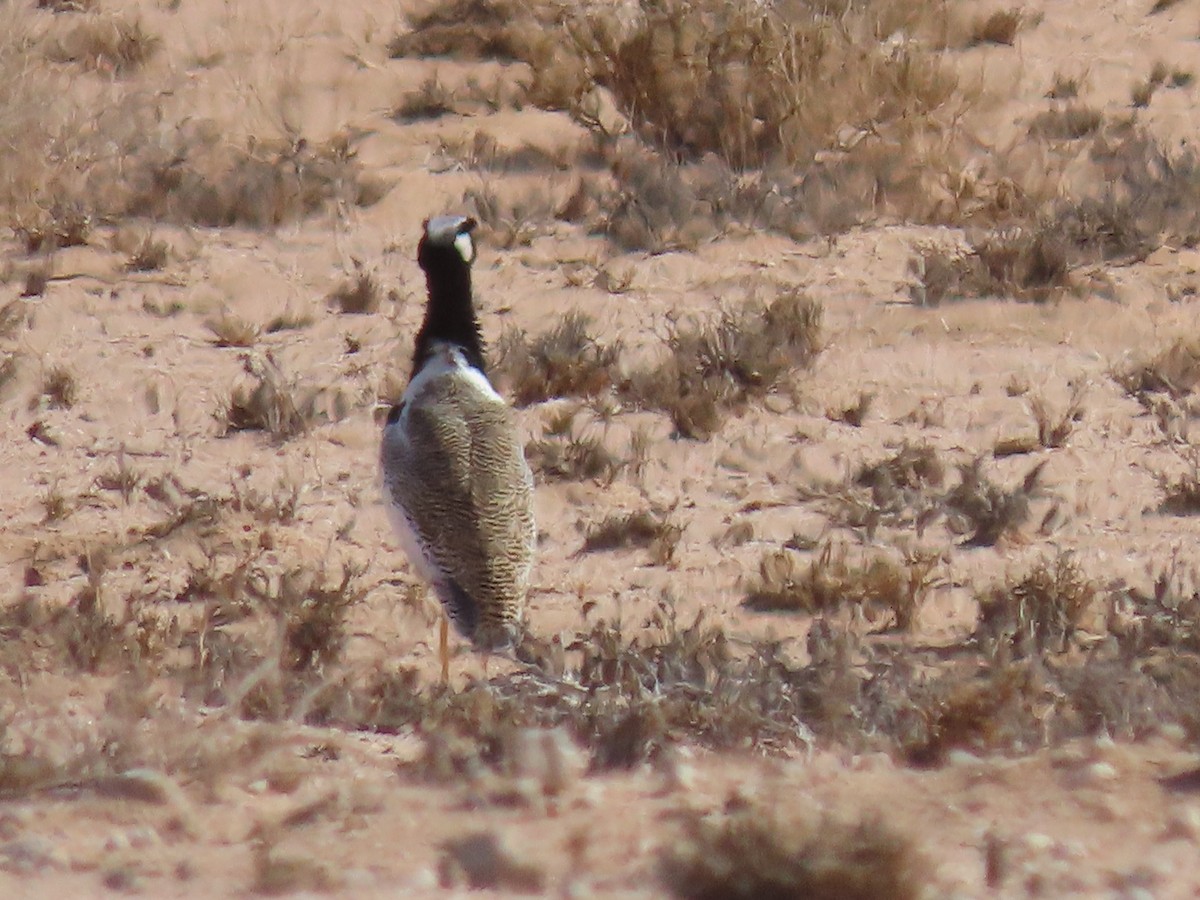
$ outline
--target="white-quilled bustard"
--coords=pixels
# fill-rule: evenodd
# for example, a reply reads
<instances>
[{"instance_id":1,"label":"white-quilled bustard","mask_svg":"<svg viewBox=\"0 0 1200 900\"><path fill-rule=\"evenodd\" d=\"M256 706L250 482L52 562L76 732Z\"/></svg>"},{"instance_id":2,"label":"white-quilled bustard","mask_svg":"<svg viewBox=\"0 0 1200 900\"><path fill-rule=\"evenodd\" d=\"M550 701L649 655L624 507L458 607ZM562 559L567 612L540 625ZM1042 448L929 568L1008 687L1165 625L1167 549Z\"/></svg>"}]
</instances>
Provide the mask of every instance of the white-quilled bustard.
<instances>
[{"instance_id":1,"label":"white-quilled bustard","mask_svg":"<svg viewBox=\"0 0 1200 900\"><path fill-rule=\"evenodd\" d=\"M443 681L450 675L446 618L478 649L490 652L510 646L522 621L536 538L532 506L533 483L513 413L487 377L483 343L472 297L471 265L474 260L473 218L441 215L426 221L417 259L426 276L428 296L424 322L416 337L410 379L401 402L389 410L382 437L381 460L385 498L390 517L411 562L431 585L446 614L440 624L439 654Z\"/></svg>"}]
</instances>

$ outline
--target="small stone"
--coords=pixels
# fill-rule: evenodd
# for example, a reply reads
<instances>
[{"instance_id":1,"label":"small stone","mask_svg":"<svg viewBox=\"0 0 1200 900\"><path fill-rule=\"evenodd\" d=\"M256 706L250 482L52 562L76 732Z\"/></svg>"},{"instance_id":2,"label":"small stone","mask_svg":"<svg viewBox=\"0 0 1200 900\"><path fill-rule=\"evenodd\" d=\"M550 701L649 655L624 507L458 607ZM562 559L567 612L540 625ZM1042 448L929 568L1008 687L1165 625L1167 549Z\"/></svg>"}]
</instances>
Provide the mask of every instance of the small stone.
<instances>
[{"instance_id":1,"label":"small stone","mask_svg":"<svg viewBox=\"0 0 1200 900\"><path fill-rule=\"evenodd\" d=\"M1035 832L1031 832L1025 836L1024 841L1028 849L1034 852L1047 852L1054 846L1055 842L1054 838L1043 833Z\"/></svg>"},{"instance_id":2,"label":"small stone","mask_svg":"<svg viewBox=\"0 0 1200 900\"><path fill-rule=\"evenodd\" d=\"M1102 761L1098 761L1090 764L1086 770L1088 780L1098 783L1109 783L1117 779L1118 775L1117 768L1110 763Z\"/></svg>"}]
</instances>

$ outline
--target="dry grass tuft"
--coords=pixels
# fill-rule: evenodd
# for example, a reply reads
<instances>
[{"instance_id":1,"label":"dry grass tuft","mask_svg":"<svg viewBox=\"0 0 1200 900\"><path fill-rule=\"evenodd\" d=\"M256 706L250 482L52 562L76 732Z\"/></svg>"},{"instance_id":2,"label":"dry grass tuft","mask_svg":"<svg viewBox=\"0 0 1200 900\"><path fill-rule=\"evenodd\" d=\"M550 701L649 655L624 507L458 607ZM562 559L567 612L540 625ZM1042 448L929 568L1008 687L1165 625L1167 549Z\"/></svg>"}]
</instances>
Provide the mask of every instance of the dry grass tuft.
<instances>
[{"instance_id":1,"label":"dry grass tuft","mask_svg":"<svg viewBox=\"0 0 1200 900\"><path fill-rule=\"evenodd\" d=\"M955 100L956 78L916 42L885 48L883 42L898 26L913 32L929 21L916 11L908 22L881 22L874 9L813 7L808 15L787 19L768 7L720 2L668 2L642 4L632 22L621 24L612 13L592 9L567 19L567 29L583 62L581 68L607 89L646 141L680 158L695 159L713 152L738 170L778 160L799 164L835 144L838 130L861 119L863 110L872 110L874 133L884 141L909 139L927 129L938 129L933 120L938 111ZM570 73L552 72L565 83L573 83Z\"/></svg>"},{"instance_id":2,"label":"dry grass tuft","mask_svg":"<svg viewBox=\"0 0 1200 900\"><path fill-rule=\"evenodd\" d=\"M18 220L13 223L13 231L28 253L46 252L61 248L86 245L92 228L92 218L78 206L71 203L64 203L36 210L31 218Z\"/></svg>"},{"instance_id":3,"label":"dry grass tuft","mask_svg":"<svg viewBox=\"0 0 1200 900\"><path fill-rule=\"evenodd\" d=\"M1043 396L1034 396L1028 401L1037 426L1037 442L1043 449L1058 449L1065 446L1076 425L1084 416L1084 400L1087 389L1086 381L1077 381L1071 385L1068 402L1061 412L1054 412L1048 401Z\"/></svg>"},{"instance_id":4,"label":"dry grass tuft","mask_svg":"<svg viewBox=\"0 0 1200 900\"><path fill-rule=\"evenodd\" d=\"M942 511L942 486L945 480L945 467L936 449L930 446L905 444L894 454L876 463L864 464L848 483L819 487L802 492L803 497L822 500L826 513L832 522L845 527L865 529L868 540L874 540L879 527L886 526L915 530L918 538Z\"/></svg>"},{"instance_id":5,"label":"dry grass tuft","mask_svg":"<svg viewBox=\"0 0 1200 900\"><path fill-rule=\"evenodd\" d=\"M671 518L673 510L651 509L611 515L589 528L580 552L584 553L634 548L650 548L655 565L664 565L672 560L684 529Z\"/></svg>"},{"instance_id":6,"label":"dry grass tuft","mask_svg":"<svg viewBox=\"0 0 1200 900\"><path fill-rule=\"evenodd\" d=\"M852 565L847 547L827 542L804 568L801 563L799 553L786 549L769 551L760 559L758 580L749 587L743 606L754 611L824 613L847 607L859 607L872 621L882 612L890 612L896 629L909 630L914 626L920 608L934 583L934 574L940 560L937 555L919 551L909 552L900 563L889 556L878 555L861 565Z\"/></svg>"},{"instance_id":7,"label":"dry grass tuft","mask_svg":"<svg viewBox=\"0 0 1200 900\"><path fill-rule=\"evenodd\" d=\"M1014 536L1029 519L1031 501L1045 495L1040 480L1046 461L1039 462L1028 471L1020 484L1011 489L1005 489L992 482L983 472L983 456L970 462L958 465L961 481L946 494L945 503L949 526L955 533L968 535L965 544L969 546L992 546L1004 536Z\"/></svg>"},{"instance_id":8,"label":"dry grass tuft","mask_svg":"<svg viewBox=\"0 0 1200 900\"><path fill-rule=\"evenodd\" d=\"M1077 628L1098 599L1099 587L1086 576L1070 554L1061 553L1052 561L1042 559L1025 575L992 588L978 596L979 609L976 636L992 656L1002 649L1018 658L1065 652Z\"/></svg>"},{"instance_id":9,"label":"dry grass tuft","mask_svg":"<svg viewBox=\"0 0 1200 900\"><path fill-rule=\"evenodd\" d=\"M525 449L526 458L539 481L593 481L610 485L626 467L627 462L605 446L604 435L583 433L575 424L576 410L571 409L555 417L548 423L543 437L530 442Z\"/></svg>"},{"instance_id":10,"label":"dry grass tuft","mask_svg":"<svg viewBox=\"0 0 1200 900\"><path fill-rule=\"evenodd\" d=\"M206 321L204 326L214 335L216 346L246 348L254 346L259 339L261 330L258 325L240 317L227 309L223 309L220 314Z\"/></svg>"},{"instance_id":11,"label":"dry grass tuft","mask_svg":"<svg viewBox=\"0 0 1200 900\"><path fill-rule=\"evenodd\" d=\"M1019 8L992 11L989 15L980 17L976 22L972 31L969 44L973 45L990 44L1012 46L1018 33L1027 20L1025 13Z\"/></svg>"},{"instance_id":12,"label":"dry grass tuft","mask_svg":"<svg viewBox=\"0 0 1200 900\"><path fill-rule=\"evenodd\" d=\"M41 394L51 408L68 409L73 408L79 397L79 388L77 379L71 370L61 365L55 365L46 370L42 377Z\"/></svg>"},{"instance_id":13,"label":"dry grass tuft","mask_svg":"<svg viewBox=\"0 0 1200 900\"><path fill-rule=\"evenodd\" d=\"M1065 141L1076 141L1098 133L1106 121L1103 112L1096 108L1073 102L1061 107L1055 107L1038 114L1029 125L1029 136L1048 140Z\"/></svg>"},{"instance_id":14,"label":"dry grass tuft","mask_svg":"<svg viewBox=\"0 0 1200 900\"><path fill-rule=\"evenodd\" d=\"M138 272L158 271L165 267L169 258L170 249L166 242L154 239L153 235L147 233L132 251L125 265L126 271Z\"/></svg>"},{"instance_id":15,"label":"dry grass tuft","mask_svg":"<svg viewBox=\"0 0 1200 900\"><path fill-rule=\"evenodd\" d=\"M228 431L257 430L265 431L278 441L296 436L306 431L321 418L316 402L316 392L310 389L301 389L286 377L270 354L245 354L242 359L244 372L248 377L233 388L223 416Z\"/></svg>"},{"instance_id":16,"label":"dry grass tuft","mask_svg":"<svg viewBox=\"0 0 1200 900\"><path fill-rule=\"evenodd\" d=\"M1003 297L1036 302L1045 302L1060 296L1072 287L1067 246L1052 228L1039 226L1032 229L1018 227L984 233L973 238L966 250L948 249L940 245L918 247L917 254L909 261L909 270L917 279L910 292L914 302L923 306L937 306L945 301L974 298Z\"/></svg>"},{"instance_id":17,"label":"dry grass tuft","mask_svg":"<svg viewBox=\"0 0 1200 900\"><path fill-rule=\"evenodd\" d=\"M154 56L162 42L158 37L147 32L139 19L127 19L108 14L87 14L73 19L61 28L53 29L47 39L45 51L48 58L59 63L78 63L90 69L121 75L126 75L142 67Z\"/></svg>"},{"instance_id":18,"label":"dry grass tuft","mask_svg":"<svg viewBox=\"0 0 1200 900\"><path fill-rule=\"evenodd\" d=\"M388 46L389 55L394 58L442 56L471 60L496 58L512 60L526 58L531 52L531 42L541 39L541 31L525 5L504 0L454 0L448 3L431 4L427 9L410 17L410 30L394 37Z\"/></svg>"},{"instance_id":19,"label":"dry grass tuft","mask_svg":"<svg viewBox=\"0 0 1200 900\"><path fill-rule=\"evenodd\" d=\"M658 863L660 876L671 895L689 900L713 900L717 898L802 897L814 900L863 900L886 897L898 900L916 900L924 895L930 876L929 864L906 835L874 819L850 824L830 817L785 815L780 809L752 807L713 817L691 812L684 820L684 834L663 848Z\"/></svg>"},{"instance_id":20,"label":"dry grass tuft","mask_svg":"<svg viewBox=\"0 0 1200 900\"><path fill-rule=\"evenodd\" d=\"M364 269L362 262L356 259L353 262L355 273L335 289L328 297L328 302L344 314L373 314L379 311L382 300L382 292L374 275Z\"/></svg>"},{"instance_id":21,"label":"dry grass tuft","mask_svg":"<svg viewBox=\"0 0 1200 900\"><path fill-rule=\"evenodd\" d=\"M406 94L391 112L392 118L402 123L436 119L455 113L455 97L452 91L441 82L437 75L433 74L422 83L419 88Z\"/></svg>"},{"instance_id":22,"label":"dry grass tuft","mask_svg":"<svg viewBox=\"0 0 1200 900\"><path fill-rule=\"evenodd\" d=\"M622 387L622 394L638 406L665 411L682 436L705 440L718 430L726 411L742 406L786 385L788 379L796 370L809 366L819 349L822 307L798 289L784 287L774 301L766 305L752 298L734 310L726 309L713 321L702 324L673 322L666 342L671 353L658 367L634 372Z\"/></svg>"},{"instance_id":23,"label":"dry grass tuft","mask_svg":"<svg viewBox=\"0 0 1200 900\"><path fill-rule=\"evenodd\" d=\"M1168 515L1200 515L1200 453L1192 451L1188 455L1188 469L1179 476L1171 477L1163 473L1156 474L1163 497L1157 512Z\"/></svg>"},{"instance_id":24,"label":"dry grass tuft","mask_svg":"<svg viewBox=\"0 0 1200 900\"><path fill-rule=\"evenodd\" d=\"M522 407L559 397L594 397L606 391L617 381L621 344L603 345L589 331L590 319L586 314L571 310L562 316L550 329L531 340L519 329L509 328L504 331L497 345L493 368L500 380L507 386L515 404Z\"/></svg>"},{"instance_id":25,"label":"dry grass tuft","mask_svg":"<svg viewBox=\"0 0 1200 900\"><path fill-rule=\"evenodd\" d=\"M1164 394L1173 399L1181 399L1192 393L1200 383L1200 343L1182 337L1149 358L1112 372L1112 376L1123 389L1148 409L1154 405L1152 394Z\"/></svg>"}]
</instances>

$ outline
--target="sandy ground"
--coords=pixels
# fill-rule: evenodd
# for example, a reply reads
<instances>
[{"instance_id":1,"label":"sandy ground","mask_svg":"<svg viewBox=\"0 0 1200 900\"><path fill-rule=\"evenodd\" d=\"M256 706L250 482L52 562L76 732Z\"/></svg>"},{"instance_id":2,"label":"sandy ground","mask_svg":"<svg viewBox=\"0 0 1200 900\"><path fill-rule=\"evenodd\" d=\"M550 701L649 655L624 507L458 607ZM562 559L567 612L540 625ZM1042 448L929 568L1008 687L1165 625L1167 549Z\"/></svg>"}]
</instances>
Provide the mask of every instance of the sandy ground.
<instances>
[{"instance_id":1,"label":"sandy ground","mask_svg":"<svg viewBox=\"0 0 1200 900\"><path fill-rule=\"evenodd\" d=\"M232 138L285 125L317 142L345 125L363 130L357 158L391 187L377 204L331 210L276 229L155 227L171 251L161 271L126 274L112 228L55 255L45 293L22 301L25 324L11 341L21 363L0 404L0 556L9 603L31 594L50 605L69 603L87 583L86 566L106 551L121 559L164 509L143 487L168 475L178 491L222 498L293 497L294 514L266 528L248 498L203 539L177 533L103 574L103 601L177 596L207 554L228 565L258 542L282 567L361 568L365 595L350 611L349 666L404 667L435 677L435 618L390 533L379 499L374 402L402 383L424 293L414 253L422 217L456 207L484 175L444 161L437 143L486 130L507 146L571 147L584 133L563 114L505 108L398 124L387 113L434 72L448 84L521 78L521 65L388 59L386 42L405 26L401 7L354 2L234 4L205 1L139 9L163 47L136 79L171 86L166 107L216 119ZM541 541L528 619L541 635L572 634L586 598L593 621L619 615L636 630L668 589L683 621L702 611L736 640L784 639L802 659L808 617L747 612L740 604L763 551L797 535L814 540L839 533L805 491L915 440L962 461L1036 429L1022 381L1056 408L1082 383L1084 413L1064 447L988 462L995 479L1011 484L1041 460L1050 494L1018 539L971 549L940 528L922 538L945 562L910 641L939 646L963 639L975 624L974 590L1064 548L1102 585L1146 585L1175 553L1187 560L1200 530L1194 518L1158 515L1159 473L1181 474L1187 459L1108 373L1196 329L1195 303L1168 298L1197 277L1200 250L1160 250L1139 264L1112 270L1112 297L1074 297L1046 307L992 299L925 310L910 302L908 260L918 242L959 240L953 229L881 225L802 244L771 234L730 235L685 253L617 254L602 239L560 222L513 250L482 245L475 275L485 333L494 342L507 325L536 333L567 310L586 311L599 338L622 341L629 360L651 352L668 313L703 314L758 283L799 285L825 307L824 349L790 401L751 406L706 443L674 439L664 416L625 412L587 426L620 449L639 426L653 439L640 479L539 485L536 502ZM944 767L926 770L836 747L720 754L683 744L670 765L571 777L559 795L501 803L479 784L425 781L406 765L423 753L421 737L244 721L200 702L171 680L129 692L118 672L78 675L13 651L0 692L8 759L141 739L165 760L210 751L216 761L182 776L17 792L0 803L0 894L81 897L133 890L150 896L213 897L298 886L350 896L439 895L459 888L441 870L446 842L488 831L539 868L544 890L574 894L657 896L656 855L683 815L749 801L883 819L910 836L931 863L930 896L1196 896L1200 801L1159 783L1196 759L1178 727L1137 740L1083 739L1010 757L954 753ZM1021 133L1057 71L1086 74L1089 102L1120 109L1154 61L1200 68L1195 7L1184 2L1150 18L1142 0L1066 0L1025 6L1043 17L1011 46L970 50L964 62L993 83L996 141ZM260 334L252 353L269 353L285 374L321 388L319 403L347 410L338 420L279 443L255 431L224 434L219 414L243 372L245 349L216 346L206 322L225 311L261 327L284 313L308 318L305 327ZM607 515L653 504L671 508L683 534L670 565L656 565L644 549L580 555L584 531ZM1198 124L1195 86L1158 93L1142 118L1165 140L1191 138ZM359 261L391 294L374 315L339 315L325 300ZM579 261L611 267L630 283L621 294L568 283L563 272ZM44 373L62 365L76 377L78 398L58 409L39 395ZM826 413L868 391L875 398L861 427L830 420ZM561 400L522 410L521 425L534 438ZM456 685L482 676L482 662L463 650L453 660ZM22 273L31 257L1 230L0 251ZM114 739L126 698L151 712ZM534 179L565 198L574 184L570 170ZM717 540L736 521L752 525L752 540L733 546ZM106 485L126 466L139 481L128 497ZM523 176L490 175L489 186L519 193ZM187 629L196 616L178 601L168 611ZM0 302L19 297L21 277L0 286ZM1063 511L1048 529L1036 525L1053 502ZM66 514L47 516L50 495L65 497ZM5 633L11 646L28 647L36 636ZM989 852L1002 875L986 885Z\"/></svg>"}]
</instances>

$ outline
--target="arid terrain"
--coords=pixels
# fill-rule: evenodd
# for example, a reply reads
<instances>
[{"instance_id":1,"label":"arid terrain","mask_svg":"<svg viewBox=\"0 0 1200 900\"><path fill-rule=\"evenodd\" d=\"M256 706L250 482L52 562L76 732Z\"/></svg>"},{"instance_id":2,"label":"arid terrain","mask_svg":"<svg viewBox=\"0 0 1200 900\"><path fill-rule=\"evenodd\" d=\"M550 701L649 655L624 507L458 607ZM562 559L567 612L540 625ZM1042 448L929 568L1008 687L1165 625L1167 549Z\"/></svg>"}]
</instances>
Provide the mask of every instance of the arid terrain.
<instances>
[{"instance_id":1,"label":"arid terrain","mask_svg":"<svg viewBox=\"0 0 1200 900\"><path fill-rule=\"evenodd\" d=\"M1200 404L1200 16L1190 0L1033 0L1021 6L893 0L636 0L557 5L548 0L410 2L14 0L0 3L0 516L0 895L228 897L301 891L358 897L460 893L720 897L1193 897L1200 891L1200 452L1189 439ZM479 219L475 287L494 380L517 407L537 483L538 554L524 638L514 657L483 658L456 640L449 686L438 683L436 605L405 561L382 508L376 457L381 412L402 393L425 290L414 256L423 218L451 210Z\"/></svg>"}]
</instances>

